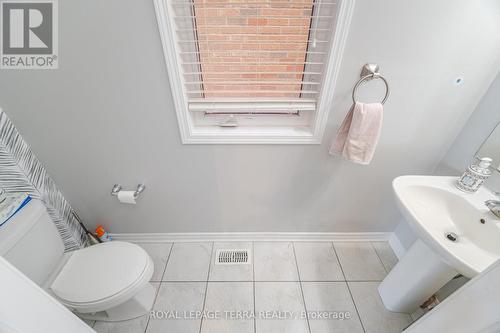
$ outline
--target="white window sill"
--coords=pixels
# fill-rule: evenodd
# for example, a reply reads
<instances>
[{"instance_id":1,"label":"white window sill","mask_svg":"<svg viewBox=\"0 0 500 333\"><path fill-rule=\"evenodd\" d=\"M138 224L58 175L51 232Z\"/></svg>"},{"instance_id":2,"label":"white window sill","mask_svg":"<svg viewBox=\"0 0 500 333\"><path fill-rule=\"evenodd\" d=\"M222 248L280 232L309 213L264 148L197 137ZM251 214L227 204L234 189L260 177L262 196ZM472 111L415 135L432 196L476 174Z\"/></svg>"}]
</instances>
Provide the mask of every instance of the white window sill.
<instances>
[{"instance_id":1,"label":"white window sill","mask_svg":"<svg viewBox=\"0 0 500 333\"><path fill-rule=\"evenodd\" d=\"M197 126L190 129L189 133L183 133L182 138L183 144L321 144L321 136L313 133L309 127L235 127L233 128L209 126Z\"/></svg>"}]
</instances>

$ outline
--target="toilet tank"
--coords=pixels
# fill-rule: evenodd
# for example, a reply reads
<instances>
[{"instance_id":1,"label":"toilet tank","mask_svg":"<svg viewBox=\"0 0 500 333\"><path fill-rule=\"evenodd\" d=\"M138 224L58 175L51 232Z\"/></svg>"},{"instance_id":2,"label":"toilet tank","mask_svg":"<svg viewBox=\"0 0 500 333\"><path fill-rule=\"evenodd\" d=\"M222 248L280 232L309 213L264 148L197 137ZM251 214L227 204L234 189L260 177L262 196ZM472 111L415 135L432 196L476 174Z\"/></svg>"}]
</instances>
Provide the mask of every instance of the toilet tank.
<instances>
[{"instance_id":1,"label":"toilet tank","mask_svg":"<svg viewBox=\"0 0 500 333\"><path fill-rule=\"evenodd\" d=\"M58 265L62 259L64 254L64 245L60 236L52 220L48 214L43 203L39 200L32 199L18 212L13 217L0 227L0 256L2 256L23 273L37 284L43 286L53 271Z\"/></svg>"}]
</instances>

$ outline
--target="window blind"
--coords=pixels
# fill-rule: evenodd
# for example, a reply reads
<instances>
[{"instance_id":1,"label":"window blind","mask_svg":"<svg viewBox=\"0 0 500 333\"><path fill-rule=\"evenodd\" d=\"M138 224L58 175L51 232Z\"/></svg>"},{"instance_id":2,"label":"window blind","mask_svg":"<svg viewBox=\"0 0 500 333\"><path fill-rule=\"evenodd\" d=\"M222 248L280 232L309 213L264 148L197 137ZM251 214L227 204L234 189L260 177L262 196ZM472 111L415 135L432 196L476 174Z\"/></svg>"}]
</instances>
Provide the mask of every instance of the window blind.
<instances>
[{"instance_id":1,"label":"window blind","mask_svg":"<svg viewBox=\"0 0 500 333\"><path fill-rule=\"evenodd\" d=\"M177 39L176 46L184 88L190 111L238 113L279 112L290 114L290 111L314 111L318 97L321 92L325 62L327 60L336 19L337 3L331 0L184 0L174 0L169 3Z\"/></svg>"}]
</instances>

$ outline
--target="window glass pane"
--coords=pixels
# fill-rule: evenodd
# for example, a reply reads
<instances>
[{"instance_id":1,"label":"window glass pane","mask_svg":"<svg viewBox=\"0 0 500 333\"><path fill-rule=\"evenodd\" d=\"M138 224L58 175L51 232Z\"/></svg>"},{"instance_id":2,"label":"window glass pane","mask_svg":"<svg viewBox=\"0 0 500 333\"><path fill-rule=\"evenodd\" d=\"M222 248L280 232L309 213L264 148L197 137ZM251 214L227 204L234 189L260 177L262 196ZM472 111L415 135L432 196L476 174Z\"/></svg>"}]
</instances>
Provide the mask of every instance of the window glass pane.
<instances>
[{"instance_id":1,"label":"window glass pane","mask_svg":"<svg viewBox=\"0 0 500 333\"><path fill-rule=\"evenodd\" d=\"M319 83L319 78L314 81L315 75L319 76L321 71L310 66L307 72L305 63L308 59L309 52L314 53L309 41L314 11L313 0L194 0L192 12L197 43L196 52L200 75L191 85L188 81L188 91L192 92L190 97L218 98L246 98L250 97L271 98L315 98ZM311 83L304 85L303 81L306 76ZM198 80L203 82L197 85Z\"/></svg>"}]
</instances>

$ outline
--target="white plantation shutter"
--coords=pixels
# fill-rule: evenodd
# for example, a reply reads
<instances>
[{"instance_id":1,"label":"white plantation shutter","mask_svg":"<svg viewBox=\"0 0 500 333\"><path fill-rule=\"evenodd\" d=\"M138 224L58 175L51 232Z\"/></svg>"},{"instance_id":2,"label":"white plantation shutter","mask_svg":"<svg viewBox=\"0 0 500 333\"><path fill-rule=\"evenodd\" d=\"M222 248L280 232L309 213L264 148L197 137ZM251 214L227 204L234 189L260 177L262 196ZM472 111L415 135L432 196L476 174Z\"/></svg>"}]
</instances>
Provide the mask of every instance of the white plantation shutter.
<instances>
[{"instance_id":1,"label":"white plantation shutter","mask_svg":"<svg viewBox=\"0 0 500 333\"><path fill-rule=\"evenodd\" d=\"M188 110L208 114L260 114L299 114L303 111L316 111L318 99L322 92L325 68L334 33L337 13L337 3L333 0L267 0L168 0L166 10L175 38L175 49L181 82Z\"/></svg>"}]
</instances>

